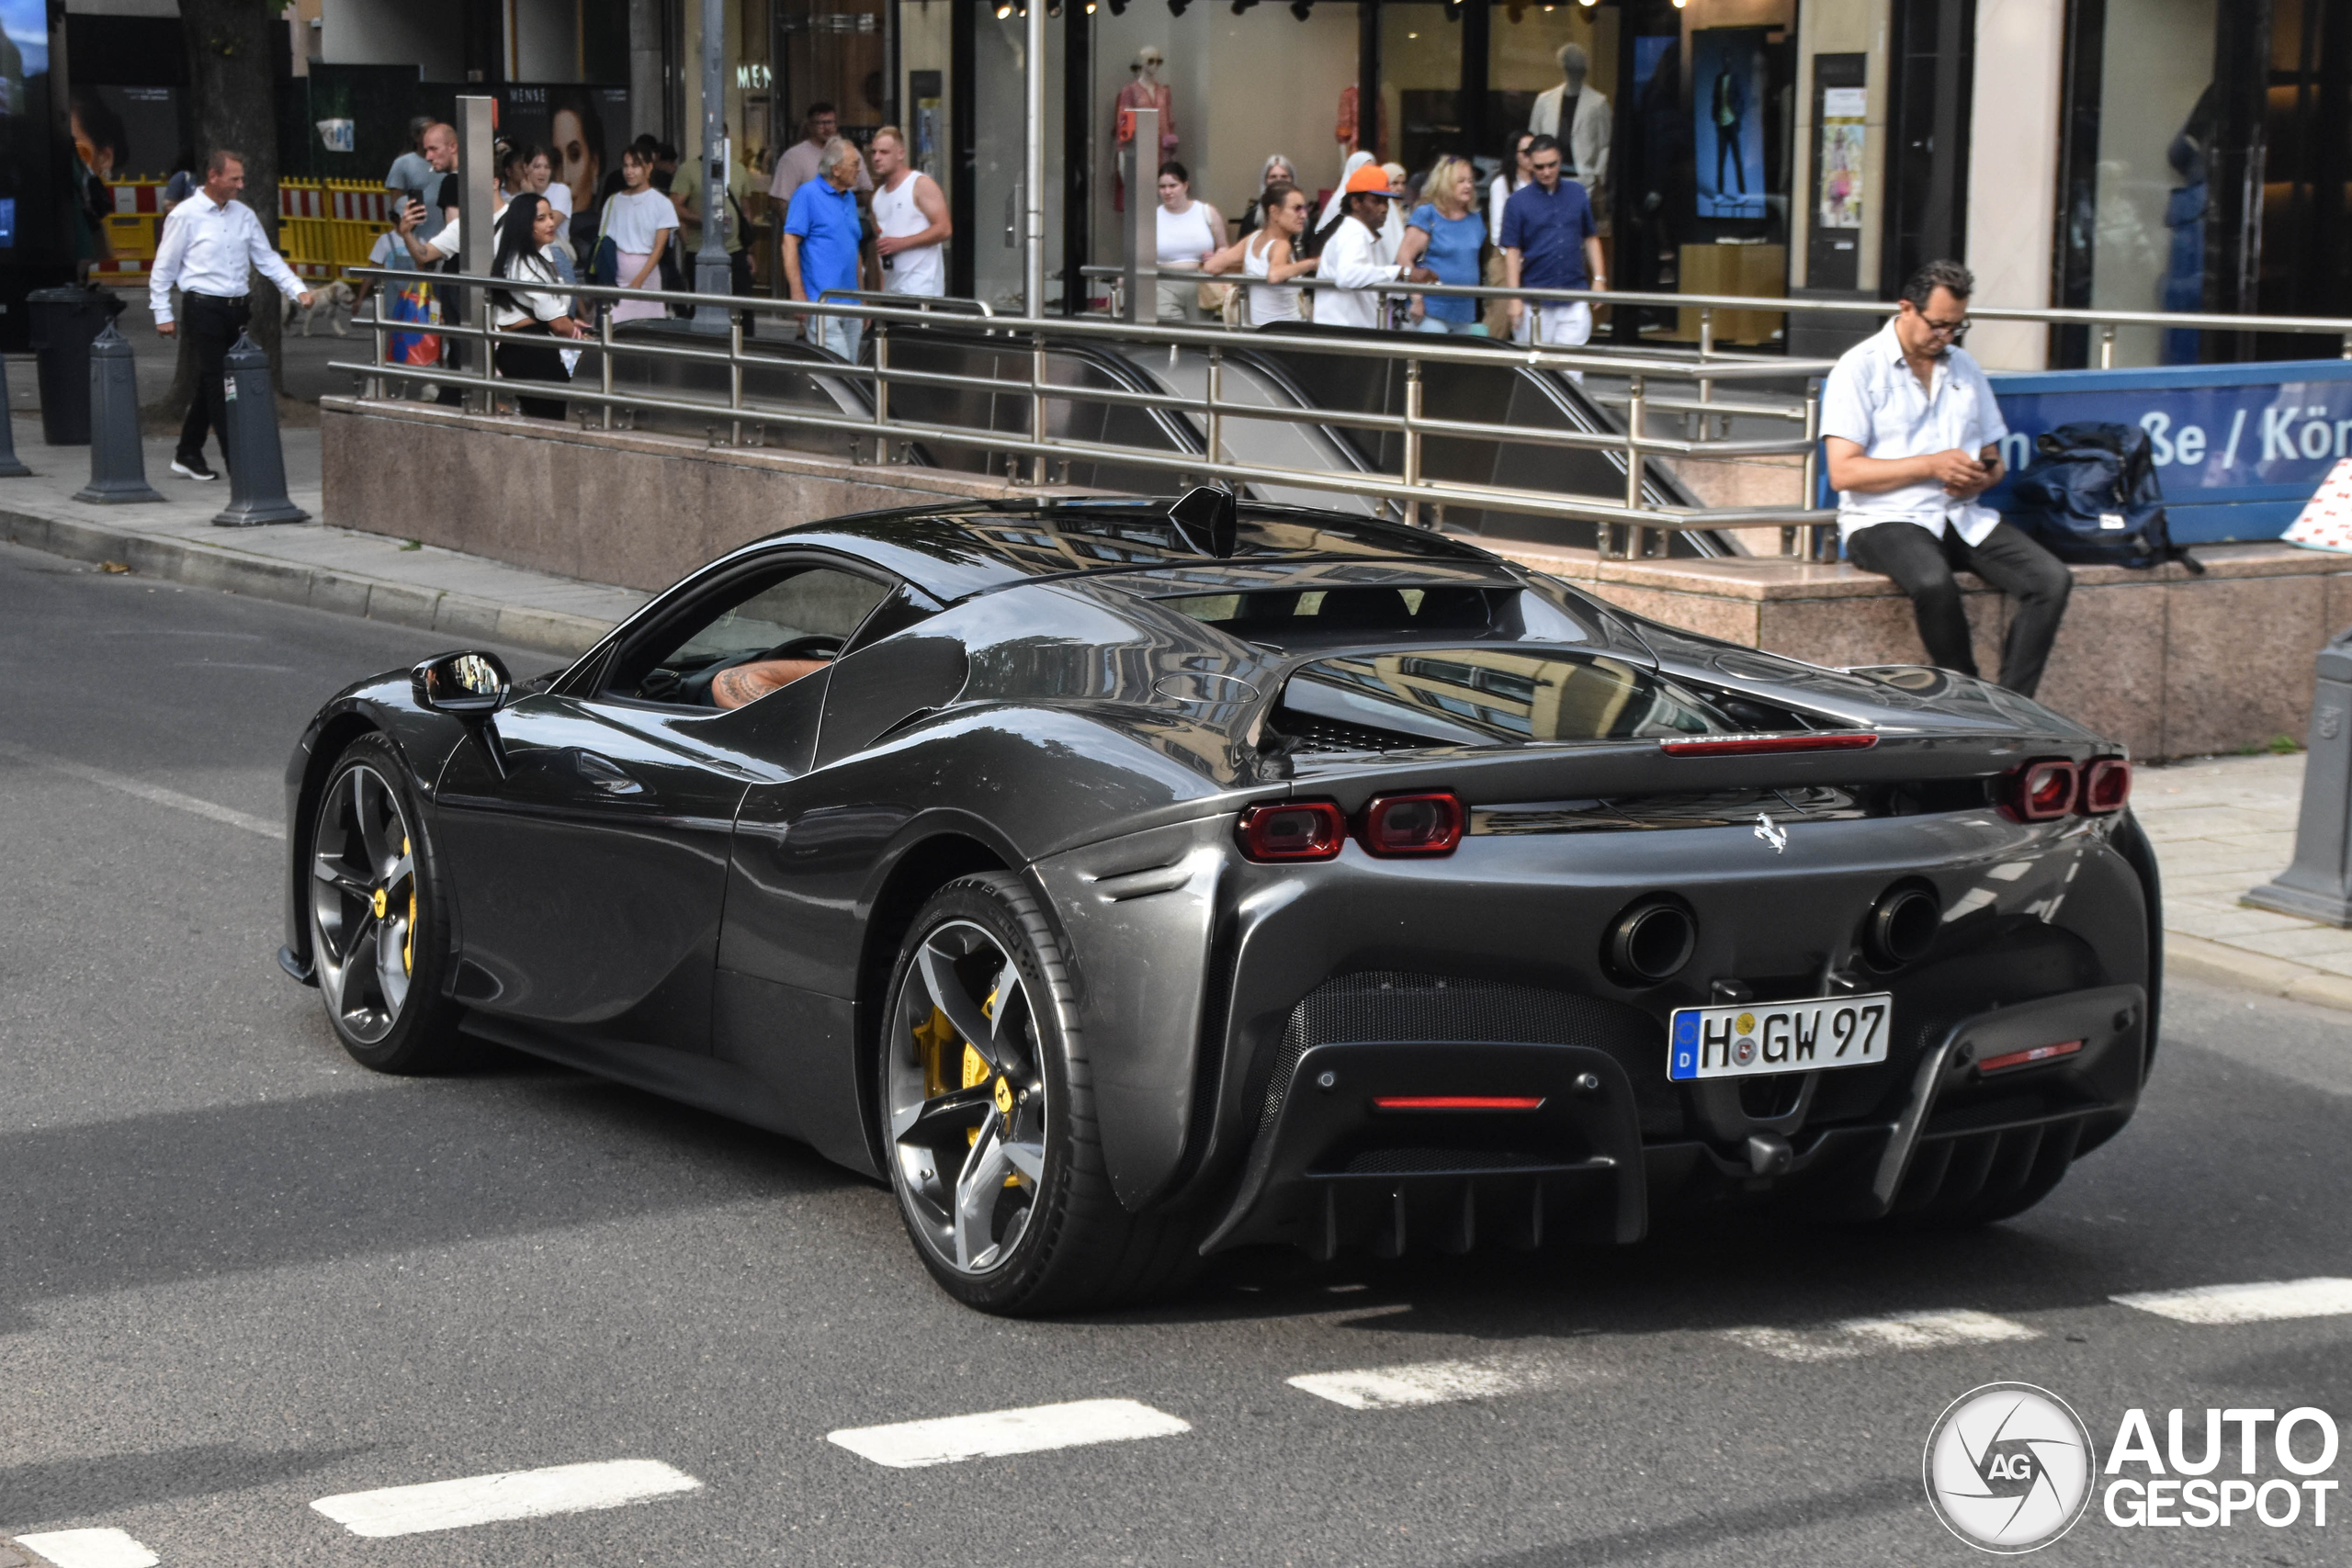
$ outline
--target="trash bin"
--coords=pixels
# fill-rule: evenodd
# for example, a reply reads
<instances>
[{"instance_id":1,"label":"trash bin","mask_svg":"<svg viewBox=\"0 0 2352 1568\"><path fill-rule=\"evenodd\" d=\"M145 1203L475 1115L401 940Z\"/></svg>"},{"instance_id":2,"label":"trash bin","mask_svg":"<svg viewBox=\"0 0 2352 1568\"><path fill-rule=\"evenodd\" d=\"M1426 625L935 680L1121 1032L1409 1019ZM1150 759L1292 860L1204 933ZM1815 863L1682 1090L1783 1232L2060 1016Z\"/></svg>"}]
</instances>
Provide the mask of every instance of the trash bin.
<instances>
[{"instance_id":1,"label":"trash bin","mask_svg":"<svg viewBox=\"0 0 2352 1568\"><path fill-rule=\"evenodd\" d=\"M91 438L91 344L110 320L125 308L122 299L107 290L63 285L32 291L27 296L31 344L38 355L38 385L45 441L51 446L88 445Z\"/></svg>"}]
</instances>

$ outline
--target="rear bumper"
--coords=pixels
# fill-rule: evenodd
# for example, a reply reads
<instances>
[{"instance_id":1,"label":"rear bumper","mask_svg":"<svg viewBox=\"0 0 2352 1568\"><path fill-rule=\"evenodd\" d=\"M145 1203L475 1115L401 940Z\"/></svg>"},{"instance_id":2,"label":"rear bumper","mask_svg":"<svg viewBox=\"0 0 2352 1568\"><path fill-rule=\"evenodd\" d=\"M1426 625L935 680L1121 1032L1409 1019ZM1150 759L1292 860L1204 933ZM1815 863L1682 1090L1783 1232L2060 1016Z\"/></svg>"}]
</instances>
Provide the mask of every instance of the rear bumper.
<instances>
[{"instance_id":1,"label":"rear bumper","mask_svg":"<svg viewBox=\"0 0 2352 1568\"><path fill-rule=\"evenodd\" d=\"M1741 1123L1735 1091L1699 1137L1644 1137L1642 1100L1621 1051L1556 1042L1330 1041L1306 1046L1276 1087L1235 1195L1202 1250L1284 1243L1322 1259L1357 1245L1388 1257L1422 1245L1458 1253L1487 1240L1528 1247L1555 1239L1630 1243L1643 1238L1656 1212L1725 1201L1767 1201L1831 1218L1860 1219L1990 1202L2055 1172L2129 1120L2142 1079L2148 1005L2139 986L2082 989L1984 1011L1954 1022L1905 1058L1908 1087L1889 1114L1807 1125L1815 1088L1801 1086L1795 1112ZM2082 1043L2062 1056L1985 1074L1978 1064L2073 1040ZM1393 1104L1432 1099L1535 1101L1512 1109ZM1656 1071L1662 1079L1668 1045L1661 1027L1654 1043Z\"/></svg>"}]
</instances>

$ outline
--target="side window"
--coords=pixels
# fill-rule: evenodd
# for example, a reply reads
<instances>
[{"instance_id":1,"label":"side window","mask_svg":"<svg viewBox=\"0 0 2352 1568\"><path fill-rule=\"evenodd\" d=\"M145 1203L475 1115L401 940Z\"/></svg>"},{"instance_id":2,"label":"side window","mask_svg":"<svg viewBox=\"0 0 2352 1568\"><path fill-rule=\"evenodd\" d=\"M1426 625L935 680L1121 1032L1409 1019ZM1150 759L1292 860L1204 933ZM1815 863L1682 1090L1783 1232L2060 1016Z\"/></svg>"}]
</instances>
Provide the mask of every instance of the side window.
<instances>
[{"instance_id":1,"label":"side window","mask_svg":"<svg viewBox=\"0 0 2352 1568\"><path fill-rule=\"evenodd\" d=\"M869 613L890 591L888 582L829 567L811 567L772 574L754 574L621 654L607 678L607 695L698 708L738 705L713 694L713 682L724 671L741 666L758 666L770 677L758 686L768 691L836 657Z\"/></svg>"}]
</instances>

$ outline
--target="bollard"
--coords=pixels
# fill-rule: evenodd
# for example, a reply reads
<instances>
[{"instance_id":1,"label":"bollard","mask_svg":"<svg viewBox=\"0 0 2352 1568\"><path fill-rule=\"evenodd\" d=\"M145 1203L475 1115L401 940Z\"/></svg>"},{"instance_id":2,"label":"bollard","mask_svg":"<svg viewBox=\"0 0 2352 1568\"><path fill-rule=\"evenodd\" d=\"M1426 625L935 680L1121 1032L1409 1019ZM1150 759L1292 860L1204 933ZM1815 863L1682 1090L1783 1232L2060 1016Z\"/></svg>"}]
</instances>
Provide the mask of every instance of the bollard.
<instances>
[{"instance_id":1,"label":"bollard","mask_svg":"<svg viewBox=\"0 0 2352 1568\"><path fill-rule=\"evenodd\" d=\"M161 502L164 499L147 483L144 474L135 366L131 345L118 333L110 320L91 345L91 481L72 498L84 502L107 504Z\"/></svg>"},{"instance_id":2,"label":"bollard","mask_svg":"<svg viewBox=\"0 0 2352 1568\"><path fill-rule=\"evenodd\" d=\"M13 419L9 412L9 395L4 357L0 357L0 477L27 477L33 472L17 458L13 444Z\"/></svg>"},{"instance_id":3,"label":"bollard","mask_svg":"<svg viewBox=\"0 0 2352 1568\"><path fill-rule=\"evenodd\" d=\"M2352 927L2352 629L2334 638L2317 656L2315 686L2294 859L2290 867L2272 882L2248 891L2242 902L2340 927Z\"/></svg>"},{"instance_id":4,"label":"bollard","mask_svg":"<svg viewBox=\"0 0 2352 1568\"><path fill-rule=\"evenodd\" d=\"M224 357L224 451L232 484L230 504L211 521L218 526L233 527L307 521L309 515L288 499L277 414L274 383L266 353L243 333Z\"/></svg>"}]
</instances>

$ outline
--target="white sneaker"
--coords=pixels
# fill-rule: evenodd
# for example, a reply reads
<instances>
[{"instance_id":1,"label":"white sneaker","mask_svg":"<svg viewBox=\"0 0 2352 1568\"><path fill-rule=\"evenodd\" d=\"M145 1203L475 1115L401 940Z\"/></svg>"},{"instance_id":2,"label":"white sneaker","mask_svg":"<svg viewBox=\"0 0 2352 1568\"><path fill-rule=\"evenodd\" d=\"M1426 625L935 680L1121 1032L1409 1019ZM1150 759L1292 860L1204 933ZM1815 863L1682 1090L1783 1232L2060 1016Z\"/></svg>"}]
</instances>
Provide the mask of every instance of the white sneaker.
<instances>
[{"instance_id":1,"label":"white sneaker","mask_svg":"<svg viewBox=\"0 0 2352 1568\"><path fill-rule=\"evenodd\" d=\"M216 479L220 476L206 465L200 457L191 461L175 457L169 465L172 473L192 480L209 481Z\"/></svg>"}]
</instances>

